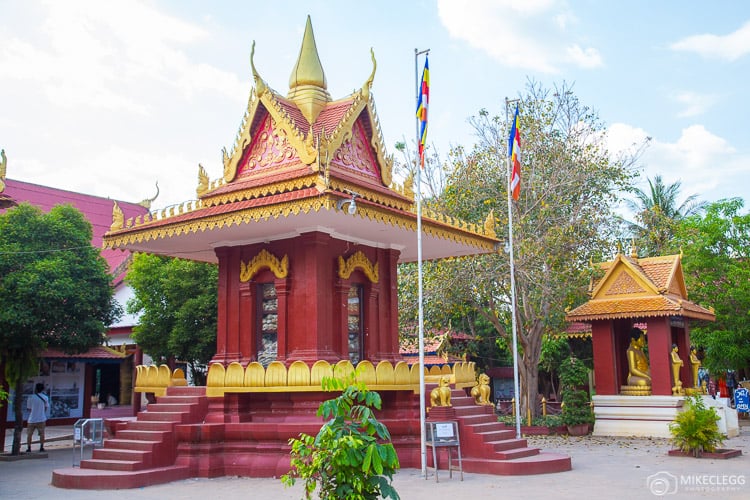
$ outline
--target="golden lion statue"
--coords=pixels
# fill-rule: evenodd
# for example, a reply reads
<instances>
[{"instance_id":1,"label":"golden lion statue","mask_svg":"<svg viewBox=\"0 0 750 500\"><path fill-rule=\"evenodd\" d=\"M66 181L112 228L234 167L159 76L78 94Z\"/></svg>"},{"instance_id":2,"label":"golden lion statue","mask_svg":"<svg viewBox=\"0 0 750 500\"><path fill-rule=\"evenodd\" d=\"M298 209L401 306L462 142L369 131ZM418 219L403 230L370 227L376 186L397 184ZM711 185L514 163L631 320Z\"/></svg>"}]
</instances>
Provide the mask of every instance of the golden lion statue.
<instances>
[{"instance_id":1,"label":"golden lion statue","mask_svg":"<svg viewBox=\"0 0 750 500\"><path fill-rule=\"evenodd\" d=\"M479 375L478 380L478 385L471 388L471 396L475 399L476 404L481 405L492 405L492 402L490 400L490 379L488 375L483 373Z\"/></svg>"},{"instance_id":2,"label":"golden lion statue","mask_svg":"<svg viewBox=\"0 0 750 500\"><path fill-rule=\"evenodd\" d=\"M439 386L431 391L431 406L433 407L440 406L451 407L451 397L450 376L445 375L440 378Z\"/></svg>"}]
</instances>

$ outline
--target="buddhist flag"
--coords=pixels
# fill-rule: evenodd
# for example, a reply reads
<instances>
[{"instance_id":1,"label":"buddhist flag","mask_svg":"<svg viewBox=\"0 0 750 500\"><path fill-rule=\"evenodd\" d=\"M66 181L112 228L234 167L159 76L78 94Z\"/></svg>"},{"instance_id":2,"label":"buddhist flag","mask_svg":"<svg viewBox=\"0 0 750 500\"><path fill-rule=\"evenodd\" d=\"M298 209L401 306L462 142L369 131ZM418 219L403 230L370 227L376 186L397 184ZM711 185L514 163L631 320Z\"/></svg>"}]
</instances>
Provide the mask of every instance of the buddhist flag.
<instances>
[{"instance_id":1,"label":"buddhist flag","mask_svg":"<svg viewBox=\"0 0 750 500\"><path fill-rule=\"evenodd\" d=\"M518 200L520 194L521 174L520 170L521 156L521 146L519 120L519 108L517 104L511 128L509 139L509 146L508 155L510 159L511 171L509 182L509 188L512 194L513 200Z\"/></svg>"},{"instance_id":2,"label":"buddhist flag","mask_svg":"<svg viewBox=\"0 0 750 500\"><path fill-rule=\"evenodd\" d=\"M420 159L420 163L423 168L424 165L424 152L426 143L427 127L427 118L429 98L429 75L428 58L425 56L425 61L418 98L416 115L419 122L419 131L418 150Z\"/></svg>"}]
</instances>

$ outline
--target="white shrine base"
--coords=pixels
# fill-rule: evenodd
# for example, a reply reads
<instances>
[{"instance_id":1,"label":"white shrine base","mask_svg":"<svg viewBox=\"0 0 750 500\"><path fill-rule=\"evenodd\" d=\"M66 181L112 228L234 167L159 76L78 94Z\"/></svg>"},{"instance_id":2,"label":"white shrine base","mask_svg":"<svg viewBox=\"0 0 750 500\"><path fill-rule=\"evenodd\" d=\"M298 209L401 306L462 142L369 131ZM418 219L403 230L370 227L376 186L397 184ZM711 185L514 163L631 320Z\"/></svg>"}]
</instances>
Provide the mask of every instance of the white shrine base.
<instances>
[{"instance_id":1,"label":"white shrine base","mask_svg":"<svg viewBox=\"0 0 750 500\"><path fill-rule=\"evenodd\" d=\"M674 421L677 414L681 410L685 400L684 396L650 396L594 395L593 400L596 419L593 432L593 436L622 436L671 438L669 424ZM704 402L707 407L714 407L720 417L718 424L721 432L729 437L739 436L739 430L736 410L730 408L726 398L713 399L709 396L703 396Z\"/></svg>"}]
</instances>

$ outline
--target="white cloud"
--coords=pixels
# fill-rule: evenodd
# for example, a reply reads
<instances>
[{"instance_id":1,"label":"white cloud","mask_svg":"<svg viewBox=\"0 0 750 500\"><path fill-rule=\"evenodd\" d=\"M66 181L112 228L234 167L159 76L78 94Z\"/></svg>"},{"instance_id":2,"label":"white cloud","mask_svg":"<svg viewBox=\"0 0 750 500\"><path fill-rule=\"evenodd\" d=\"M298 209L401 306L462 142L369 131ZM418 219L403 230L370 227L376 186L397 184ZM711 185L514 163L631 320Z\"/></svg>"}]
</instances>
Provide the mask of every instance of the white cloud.
<instances>
[{"instance_id":1,"label":"white cloud","mask_svg":"<svg viewBox=\"0 0 750 500\"><path fill-rule=\"evenodd\" d=\"M584 68L593 68L602 66L602 59L599 51L593 48L581 48L578 44L574 44L565 49L568 56L568 60L575 64L577 66Z\"/></svg>"},{"instance_id":2,"label":"white cloud","mask_svg":"<svg viewBox=\"0 0 750 500\"><path fill-rule=\"evenodd\" d=\"M608 127L606 139L607 149L612 155L616 157L622 155L634 155L638 150L642 149L645 143L651 140L645 130L621 123L615 123Z\"/></svg>"},{"instance_id":3,"label":"white cloud","mask_svg":"<svg viewBox=\"0 0 750 500\"><path fill-rule=\"evenodd\" d=\"M739 154L734 147L724 139L710 132L702 125L696 124L683 129L675 142L669 142L656 138L652 139L643 154L639 163L644 166L642 182L647 178L651 179L657 175L661 175L665 182L670 184L678 181L682 183L681 193L685 197L696 193L703 201L714 201L722 198L738 196L746 198L746 180L750 157ZM649 135L645 130L622 123L616 123L609 127L608 141L609 149L614 155L618 152L632 152L633 145L641 143Z\"/></svg>"},{"instance_id":4,"label":"white cloud","mask_svg":"<svg viewBox=\"0 0 750 500\"><path fill-rule=\"evenodd\" d=\"M670 46L673 50L682 51L693 52L707 58L716 58L730 61L734 61L747 54L750 53L750 20L737 30L729 34L725 35L704 34L689 36L674 43Z\"/></svg>"},{"instance_id":5,"label":"white cloud","mask_svg":"<svg viewBox=\"0 0 750 500\"><path fill-rule=\"evenodd\" d=\"M37 31L21 32L8 38L0 52L0 77L5 81L22 81L25 85L34 86L54 104L67 109L86 108L128 112L141 115L149 113L150 103L160 95L152 86L157 85L162 92L177 93L188 99L196 92L211 91L241 100L246 97L247 85L239 82L236 75L190 60L184 50L208 39L209 34L202 28L158 11L151 3L135 1L124 3L80 0L61 2L53 1L41 3L43 19Z\"/></svg>"},{"instance_id":6,"label":"white cloud","mask_svg":"<svg viewBox=\"0 0 750 500\"><path fill-rule=\"evenodd\" d=\"M468 2L458 2L450 0L437 0L438 10L441 21L452 37L466 41L469 45L486 52L494 58L507 66L549 73L559 73L561 62L584 68L594 68L603 64L599 51L593 47L582 47L576 37L577 32L569 28L578 21L565 3L557 0L514 1L510 0L484 0Z\"/></svg>"},{"instance_id":7,"label":"white cloud","mask_svg":"<svg viewBox=\"0 0 750 500\"><path fill-rule=\"evenodd\" d=\"M692 117L702 115L717 102L718 98L715 94L701 94L689 91L684 91L677 94L672 98L676 101L684 105L684 109L678 113L677 117Z\"/></svg>"}]
</instances>

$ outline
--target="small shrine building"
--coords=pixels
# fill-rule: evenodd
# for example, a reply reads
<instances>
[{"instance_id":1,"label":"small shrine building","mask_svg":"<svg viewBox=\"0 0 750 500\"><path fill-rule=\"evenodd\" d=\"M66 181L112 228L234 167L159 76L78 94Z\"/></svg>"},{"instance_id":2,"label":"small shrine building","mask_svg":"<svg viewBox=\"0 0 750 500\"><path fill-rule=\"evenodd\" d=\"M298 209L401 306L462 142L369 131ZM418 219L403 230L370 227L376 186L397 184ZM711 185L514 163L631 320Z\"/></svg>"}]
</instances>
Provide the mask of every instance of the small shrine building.
<instances>
[{"instance_id":1,"label":"small shrine building","mask_svg":"<svg viewBox=\"0 0 750 500\"><path fill-rule=\"evenodd\" d=\"M104 247L217 263L220 271L217 351L213 361L224 364L279 361L288 364L297 359L311 364L318 360L399 361L397 302L397 263L417 261L416 211L410 178L398 186L392 179L393 158L387 155L371 90L377 63L372 55L372 71L357 92L335 101L330 97L309 19L299 56L291 76L286 97L270 88L252 64L255 86L233 148L223 153L223 175L211 182L205 169L199 165L197 200L154 214L126 220L117 213ZM492 217L480 226L426 211L422 212L423 260L494 252L497 244Z\"/></svg>"},{"instance_id":2,"label":"small shrine building","mask_svg":"<svg viewBox=\"0 0 750 500\"><path fill-rule=\"evenodd\" d=\"M683 363L678 373L684 387L694 388L698 381L693 381L690 366L690 348L689 321L694 320L714 321L715 317L713 311L690 301L685 285L680 255L638 258L634 248L631 255L618 254L612 261L600 263L595 268L603 274L592 279L590 300L566 314L567 321L590 323L596 393L593 400L596 418L594 433L602 435L649 435L669 437L667 424L672 421L684 399L674 392L675 383L672 372L671 353L675 344ZM626 353L631 342L631 333L634 327L644 328L647 345L651 384L636 388L628 385L629 365Z\"/></svg>"}]
</instances>

